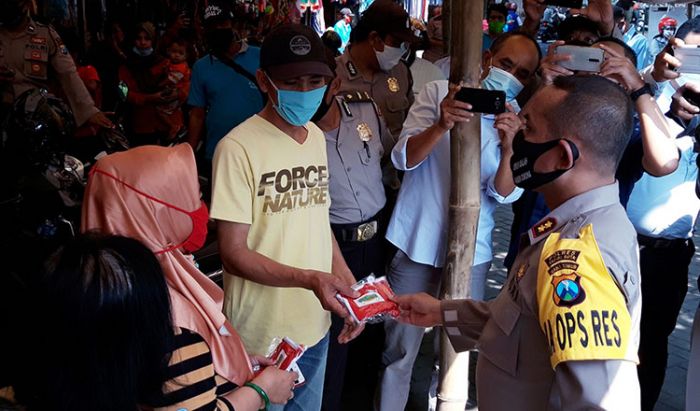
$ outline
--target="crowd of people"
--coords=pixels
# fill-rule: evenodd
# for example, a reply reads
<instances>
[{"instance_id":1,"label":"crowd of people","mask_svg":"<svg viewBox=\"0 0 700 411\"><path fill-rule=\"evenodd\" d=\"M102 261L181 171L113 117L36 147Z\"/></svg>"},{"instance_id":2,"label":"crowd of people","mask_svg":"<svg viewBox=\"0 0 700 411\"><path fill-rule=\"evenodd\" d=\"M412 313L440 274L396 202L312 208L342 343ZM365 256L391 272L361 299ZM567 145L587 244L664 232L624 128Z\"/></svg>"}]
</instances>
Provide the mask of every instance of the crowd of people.
<instances>
[{"instance_id":1,"label":"crowd of people","mask_svg":"<svg viewBox=\"0 0 700 411\"><path fill-rule=\"evenodd\" d=\"M385 410L428 409L426 372L415 363L436 360L430 328L442 325L455 351L475 351L476 374L462 383L476 388L467 399L484 410L653 410L664 381L670 337L687 291L695 222L700 209L696 132L700 119L700 78L673 54L677 47L700 45L700 16L681 24L664 18L649 48L630 22L629 4L592 0L583 9L572 9L556 30L556 39L545 47L537 38L548 10L544 0L524 0L522 17L514 4L490 3L484 15L480 89L504 92L508 110L493 115L473 112L473 103L457 97L462 86L448 82L449 64L440 5L432 8L427 23L410 17L402 5L392 0L336 4L336 23L320 33L317 23L287 23L260 32L231 1L211 0L202 11L202 38L192 39L189 20L181 14L162 30L152 22L112 23L105 40L82 52L79 40L36 21L34 0L0 0L0 90L7 119L47 109L52 122L35 121L25 134L4 126L0 170L9 182L0 192L8 233L1 244L9 273L1 278L0 410ZM69 238L53 243L45 259L26 237L51 238L48 218L38 230L11 221L33 187L21 174L45 165L32 156L32 168L15 169L40 131L45 138L30 153L55 149L45 131L73 123L78 126L67 147L91 143L106 130L123 129L130 146L103 152L84 162L86 185L72 206L80 209L76 229ZM480 203L468 300L438 300L448 247L451 130L458 124L480 122ZM386 276L402 314L379 324L357 323L335 296L359 297L352 285L369 275ZM513 210L507 281L496 298L485 302L486 283L494 261L493 236L497 207L508 204ZM282 370L266 356L275 342L285 337L306 347L295 371ZM216 283L198 263L197 251L212 243L219 255L224 281ZM605 56L595 71L574 68L564 46L576 46ZM18 258L28 243L36 254L29 263ZM690 389L688 410L700 405ZM62 148L60 169L70 156Z\"/></svg>"}]
</instances>

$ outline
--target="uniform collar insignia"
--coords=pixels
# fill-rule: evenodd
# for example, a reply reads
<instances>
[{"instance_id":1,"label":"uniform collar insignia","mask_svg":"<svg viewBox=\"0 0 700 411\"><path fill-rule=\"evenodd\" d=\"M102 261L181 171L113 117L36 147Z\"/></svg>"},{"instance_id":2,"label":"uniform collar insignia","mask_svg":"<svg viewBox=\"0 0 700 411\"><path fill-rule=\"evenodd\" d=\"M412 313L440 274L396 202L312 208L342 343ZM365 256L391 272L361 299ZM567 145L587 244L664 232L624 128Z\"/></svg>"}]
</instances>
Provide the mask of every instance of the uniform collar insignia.
<instances>
[{"instance_id":1,"label":"uniform collar insignia","mask_svg":"<svg viewBox=\"0 0 700 411\"><path fill-rule=\"evenodd\" d=\"M618 183L616 182L611 184L599 187L578 195L568 200L555 209L551 211L549 215L532 227L528 232L530 243L532 245L547 237L547 234L555 230L561 225L593 210L604 207L619 205L619 192ZM547 220L551 220L554 222L552 227L547 227Z\"/></svg>"},{"instance_id":2,"label":"uniform collar insignia","mask_svg":"<svg viewBox=\"0 0 700 411\"><path fill-rule=\"evenodd\" d=\"M558 225L556 218L552 217L547 217L532 227L529 231L530 243L534 244L541 239L546 237L546 235L556 229Z\"/></svg>"}]
</instances>

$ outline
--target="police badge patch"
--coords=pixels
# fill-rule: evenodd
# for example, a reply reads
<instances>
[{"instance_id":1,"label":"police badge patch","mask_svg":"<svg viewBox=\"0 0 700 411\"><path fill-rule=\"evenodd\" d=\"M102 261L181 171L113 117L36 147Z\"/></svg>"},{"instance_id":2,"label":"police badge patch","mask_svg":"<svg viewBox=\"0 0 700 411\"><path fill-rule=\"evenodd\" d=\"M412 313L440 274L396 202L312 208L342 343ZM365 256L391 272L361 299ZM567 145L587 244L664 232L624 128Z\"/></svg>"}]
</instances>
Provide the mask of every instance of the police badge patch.
<instances>
[{"instance_id":1,"label":"police badge patch","mask_svg":"<svg viewBox=\"0 0 700 411\"><path fill-rule=\"evenodd\" d=\"M585 291L581 285L581 276L574 272L572 273L553 277L551 281L553 288L553 300L556 305L560 307L572 307L583 302L586 297Z\"/></svg>"},{"instance_id":2,"label":"police badge patch","mask_svg":"<svg viewBox=\"0 0 700 411\"><path fill-rule=\"evenodd\" d=\"M398 79L394 77L389 77L387 80L387 85L389 90L393 93L399 92L400 91L400 87Z\"/></svg>"},{"instance_id":3,"label":"police badge patch","mask_svg":"<svg viewBox=\"0 0 700 411\"><path fill-rule=\"evenodd\" d=\"M366 142L370 141L373 137L372 132L370 126L365 122L361 122L363 123L358 124L357 128L358 134L361 140L361 141Z\"/></svg>"}]
</instances>

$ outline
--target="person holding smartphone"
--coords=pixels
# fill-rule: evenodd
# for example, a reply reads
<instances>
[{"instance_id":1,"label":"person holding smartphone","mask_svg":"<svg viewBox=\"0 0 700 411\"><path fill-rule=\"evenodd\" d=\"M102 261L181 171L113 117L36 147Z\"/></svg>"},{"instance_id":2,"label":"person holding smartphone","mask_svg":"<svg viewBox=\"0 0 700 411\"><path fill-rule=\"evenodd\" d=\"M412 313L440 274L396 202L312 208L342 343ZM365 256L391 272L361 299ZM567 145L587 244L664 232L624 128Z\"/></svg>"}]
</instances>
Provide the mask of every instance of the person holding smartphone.
<instances>
[{"instance_id":1,"label":"person holding smartphone","mask_svg":"<svg viewBox=\"0 0 700 411\"><path fill-rule=\"evenodd\" d=\"M392 152L392 160L396 168L405 172L397 203L390 222L386 237L398 249L389 266L388 279L397 295L419 292L437 295L446 252L449 196L450 131L457 122L481 121L481 208L477 233L475 257L472 269L472 291L475 298L484 299L485 281L493 257L491 233L495 225L493 212L497 204L514 202L523 191L515 187L509 165L512 152L512 139L524 124L514 112L475 117L470 104L454 99L460 87L450 88L446 79L429 83L422 89L410 111L400 138ZM532 81L540 59L539 49L534 39L523 33L515 32L501 35L483 55L481 87L486 89L504 91L507 100L512 101L528 82ZM382 410L403 410L407 401L413 366L425 329L388 320L385 324L386 340L383 358L384 364L377 407Z\"/></svg>"},{"instance_id":2,"label":"person holding smartphone","mask_svg":"<svg viewBox=\"0 0 700 411\"><path fill-rule=\"evenodd\" d=\"M484 302L473 299L441 301L426 293L397 296L402 323L420 327L443 326L456 352L479 348L480 357L477 366L477 386L480 409L495 411L588 410L640 410L640 402L636 369L641 297L635 232L618 200L615 169L631 133L633 109L630 99L622 89L611 81L599 76L570 76L557 78L554 83L539 90L522 110L528 125L514 137L511 168L519 187L541 191L552 212L530 230L504 286L496 299Z\"/></svg>"}]
</instances>

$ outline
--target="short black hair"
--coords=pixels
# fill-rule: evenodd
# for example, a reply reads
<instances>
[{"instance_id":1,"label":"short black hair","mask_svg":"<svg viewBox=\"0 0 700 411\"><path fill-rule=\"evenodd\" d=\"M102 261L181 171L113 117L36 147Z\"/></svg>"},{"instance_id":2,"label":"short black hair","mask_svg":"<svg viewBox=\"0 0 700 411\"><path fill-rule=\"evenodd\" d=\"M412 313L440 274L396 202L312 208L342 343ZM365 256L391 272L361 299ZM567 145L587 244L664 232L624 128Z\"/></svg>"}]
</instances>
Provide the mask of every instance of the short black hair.
<instances>
[{"instance_id":1,"label":"short black hair","mask_svg":"<svg viewBox=\"0 0 700 411\"><path fill-rule=\"evenodd\" d=\"M174 334L170 310L170 294L159 262L150 249L134 239L96 234L86 234L71 240L48 261L45 275L38 283L35 289L37 308L42 315L42 328L28 338L26 366L31 372L27 381L25 376L16 391L18 400L30 409L81 410L133 410L148 397L160 392L163 382L167 380L167 370ZM51 344L45 344L44 338L51 335Z\"/></svg>"},{"instance_id":2,"label":"short black hair","mask_svg":"<svg viewBox=\"0 0 700 411\"><path fill-rule=\"evenodd\" d=\"M674 37L684 40L689 34L693 33L700 34L700 15L688 20L679 27Z\"/></svg>"},{"instance_id":3,"label":"short black hair","mask_svg":"<svg viewBox=\"0 0 700 411\"><path fill-rule=\"evenodd\" d=\"M564 99L547 114L550 131L557 136L566 137L573 134L584 146L578 148L587 155L592 155L592 161L599 165L600 172L614 174L633 131L633 123L634 107L629 97L621 87L608 79L598 76L562 76L555 79L552 86L567 93Z\"/></svg>"},{"instance_id":4,"label":"short black hair","mask_svg":"<svg viewBox=\"0 0 700 411\"><path fill-rule=\"evenodd\" d=\"M530 41L537 52L538 56L538 60L542 60L542 51L539 46L536 40L530 35L524 32L515 31L517 32L511 32L505 33L499 36L494 40L489 48L492 54L497 53L509 39L516 37L521 37L525 38Z\"/></svg>"},{"instance_id":5,"label":"short black hair","mask_svg":"<svg viewBox=\"0 0 700 411\"><path fill-rule=\"evenodd\" d=\"M330 50L334 50L334 54L338 54L338 50L342 45L342 41L338 33L332 30L326 30L321 37L322 43L323 41L324 46Z\"/></svg>"},{"instance_id":6,"label":"short black hair","mask_svg":"<svg viewBox=\"0 0 700 411\"><path fill-rule=\"evenodd\" d=\"M632 62L635 67L637 66L637 55L635 51L628 45L623 41L614 37L611 36L607 37L600 38L592 44L604 43L605 42L610 43L614 43L620 46L624 49L624 55Z\"/></svg>"},{"instance_id":7,"label":"short black hair","mask_svg":"<svg viewBox=\"0 0 700 411\"><path fill-rule=\"evenodd\" d=\"M617 21L625 17L625 10L621 7L617 5L616 5L614 6L613 7L613 17L615 21Z\"/></svg>"},{"instance_id":8,"label":"short black hair","mask_svg":"<svg viewBox=\"0 0 700 411\"><path fill-rule=\"evenodd\" d=\"M574 32L580 31L589 32L599 36L597 24L586 17L579 15L575 16L571 16L567 18L561 23L557 29L558 40L569 41L571 38Z\"/></svg>"},{"instance_id":9,"label":"short black hair","mask_svg":"<svg viewBox=\"0 0 700 411\"><path fill-rule=\"evenodd\" d=\"M503 4L495 4L495 3L489 5L486 12L486 16L487 20L492 11L502 14L506 19L509 13L507 7Z\"/></svg>"},{"instance_id":10,"label":"short black hair","mask_svg":"<svg viewBox=\"0 0 700 411\"><path fill-rule=\"evenodd\" d=\"M169 48L170 47L175 44L185 47L187 49L189 44L184 38L178 34L178 35L168 39L167 40L164 45L165 49Z\"/></svg>"}]
</instances>

